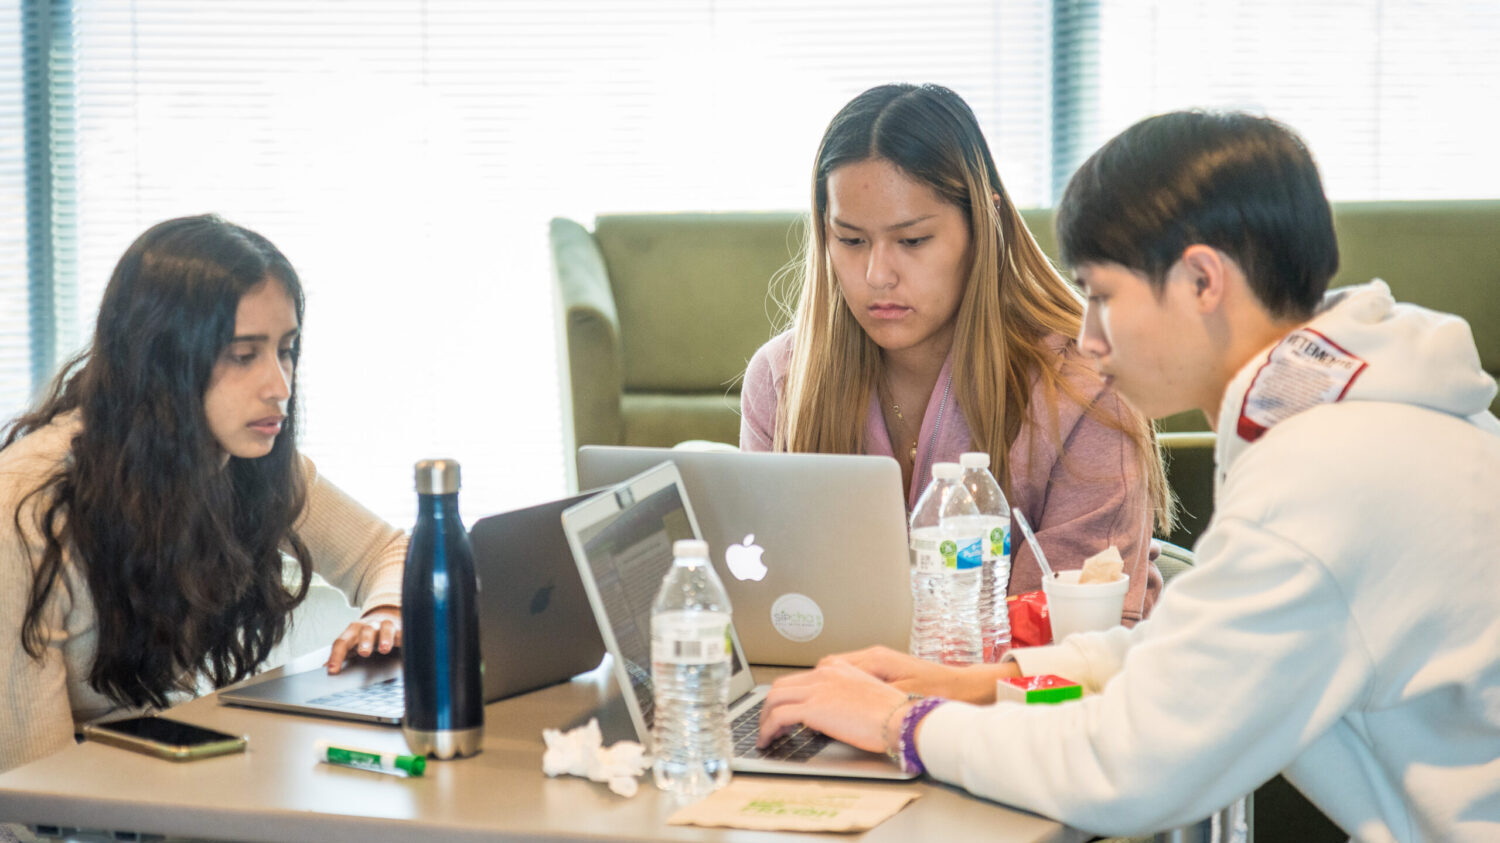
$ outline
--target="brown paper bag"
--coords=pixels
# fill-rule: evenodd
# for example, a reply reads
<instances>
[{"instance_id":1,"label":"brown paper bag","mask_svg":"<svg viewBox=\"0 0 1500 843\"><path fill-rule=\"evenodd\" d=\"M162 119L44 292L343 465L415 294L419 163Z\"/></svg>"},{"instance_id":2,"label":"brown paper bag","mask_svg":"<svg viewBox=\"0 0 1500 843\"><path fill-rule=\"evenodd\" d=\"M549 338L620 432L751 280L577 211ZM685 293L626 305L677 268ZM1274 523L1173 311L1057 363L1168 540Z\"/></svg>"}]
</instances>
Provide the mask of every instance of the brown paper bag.
<instances>
[{"instance_id":1,"label":"brown paper bag","mask_svg":"<svg viewBox=\"0 0 1500 843\"><path fill-rule=\"evenodd\" d=\"M681 808L668 818L668 824L767 830L850 832L868 830L893 815L922 794L911 788L875 787L788 780L766 781L750 779L733 779L730 784L696 803Z\"/></svg>"}]
</instances>

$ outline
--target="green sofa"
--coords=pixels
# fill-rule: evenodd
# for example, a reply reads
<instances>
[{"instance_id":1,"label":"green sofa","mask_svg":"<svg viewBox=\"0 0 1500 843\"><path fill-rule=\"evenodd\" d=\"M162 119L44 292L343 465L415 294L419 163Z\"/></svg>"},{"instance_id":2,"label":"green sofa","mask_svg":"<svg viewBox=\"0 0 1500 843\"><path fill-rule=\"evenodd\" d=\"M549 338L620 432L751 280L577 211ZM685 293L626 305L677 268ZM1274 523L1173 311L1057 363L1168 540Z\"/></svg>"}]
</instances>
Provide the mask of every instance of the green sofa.
<instances>
[{"instance_id":1,"label":"green sofa","mask_svg":"<svg viewBox=\"0 0 1500 843\"><path fill-rule=\"evenodd\" d=\"M794 265L804 234L804 215L790 212L602 215L591 230L569 219L552 220L550 242L558 315L565 446L571 488L576 447L585 444L671 445L691 439L738 441L738 382L749 356L785 322L772 283ZM1474 329L1482 363L1491 374L1500 374L1500 200L1433 202L1351 203L1334 206L1343 262L1334 286L1384 277L1399 298L1463 315ZM1212 437L1197 412L1161 420L1172 482L1184 504L1183 527L1169 538L1190 547L1211 513ZM1022 212L1044 250L1056 255L1051 211Z\"/></svg>"}]
</instances>

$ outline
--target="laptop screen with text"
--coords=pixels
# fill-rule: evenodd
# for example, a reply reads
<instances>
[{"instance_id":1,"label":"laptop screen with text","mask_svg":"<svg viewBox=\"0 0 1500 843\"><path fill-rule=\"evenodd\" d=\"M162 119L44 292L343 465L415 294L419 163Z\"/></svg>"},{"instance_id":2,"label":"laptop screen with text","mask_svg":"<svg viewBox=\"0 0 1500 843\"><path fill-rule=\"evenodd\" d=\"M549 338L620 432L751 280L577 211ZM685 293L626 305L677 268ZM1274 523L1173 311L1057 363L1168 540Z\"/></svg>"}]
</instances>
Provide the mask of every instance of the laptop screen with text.
<instances>
[{"instance_id":1,"label":"laptop screen with text","mask_svg":"<svg viewBox=\"0 0 1500 843\"><path fill-rule=\"evenodd\" d=\"M653 722L654 690L651 679L651 613L660 585L673 563L672 545L676 540L696 538L677 484L673 483L630 503L612 517L586 527L578 533L584 552L634 694L648 729ZM737 647L731 647L735 673L749 667Z\"/></svg>"}]
</instances>

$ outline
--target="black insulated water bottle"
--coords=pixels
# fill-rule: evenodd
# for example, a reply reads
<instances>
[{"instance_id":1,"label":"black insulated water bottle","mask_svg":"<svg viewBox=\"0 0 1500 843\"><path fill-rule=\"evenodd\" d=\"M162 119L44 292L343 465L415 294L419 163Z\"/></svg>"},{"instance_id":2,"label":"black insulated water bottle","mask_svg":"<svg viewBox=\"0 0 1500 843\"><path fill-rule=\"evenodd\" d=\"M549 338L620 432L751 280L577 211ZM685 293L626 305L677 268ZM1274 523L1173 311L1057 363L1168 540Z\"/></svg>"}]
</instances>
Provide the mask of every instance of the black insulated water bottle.
<instances>
[{"instance_id":1,"label":"black insulated water bottle","mask_svg":"<svg viewBox=\"0 0 1500 843\"><path fill-rule=\"evenodd\" d=\"M407 553L402 590L403 658L405 693L404 736L412 752L442 759L479 753L483 735L482 669L476 604L478 586L472 550L458 511L459 465L454 460L435 459L418 461L414 470L420 508Z\"/></svg>"}]
</instances>

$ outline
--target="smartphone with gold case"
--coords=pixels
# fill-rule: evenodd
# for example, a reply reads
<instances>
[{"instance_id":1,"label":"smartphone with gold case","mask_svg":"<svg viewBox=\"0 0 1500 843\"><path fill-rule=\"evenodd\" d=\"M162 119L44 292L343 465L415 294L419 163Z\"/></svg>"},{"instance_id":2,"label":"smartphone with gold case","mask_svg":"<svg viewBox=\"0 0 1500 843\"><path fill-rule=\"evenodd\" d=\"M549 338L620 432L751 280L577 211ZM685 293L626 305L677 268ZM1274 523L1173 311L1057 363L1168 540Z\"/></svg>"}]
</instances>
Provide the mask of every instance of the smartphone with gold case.
<instances>
[{"instance_id":1,"label":"smartphone with gold case","mask_svg":"<svg viewBox=\"0 0 1500 843\"><path fill-rule=\"evenodd\" d=\"M230 734L159 716L139 716L108 722L87 724L82 731L86 739L174 761L184 761L244 751L247 745L247 738Z\"/></svg>"}]
</instances>

